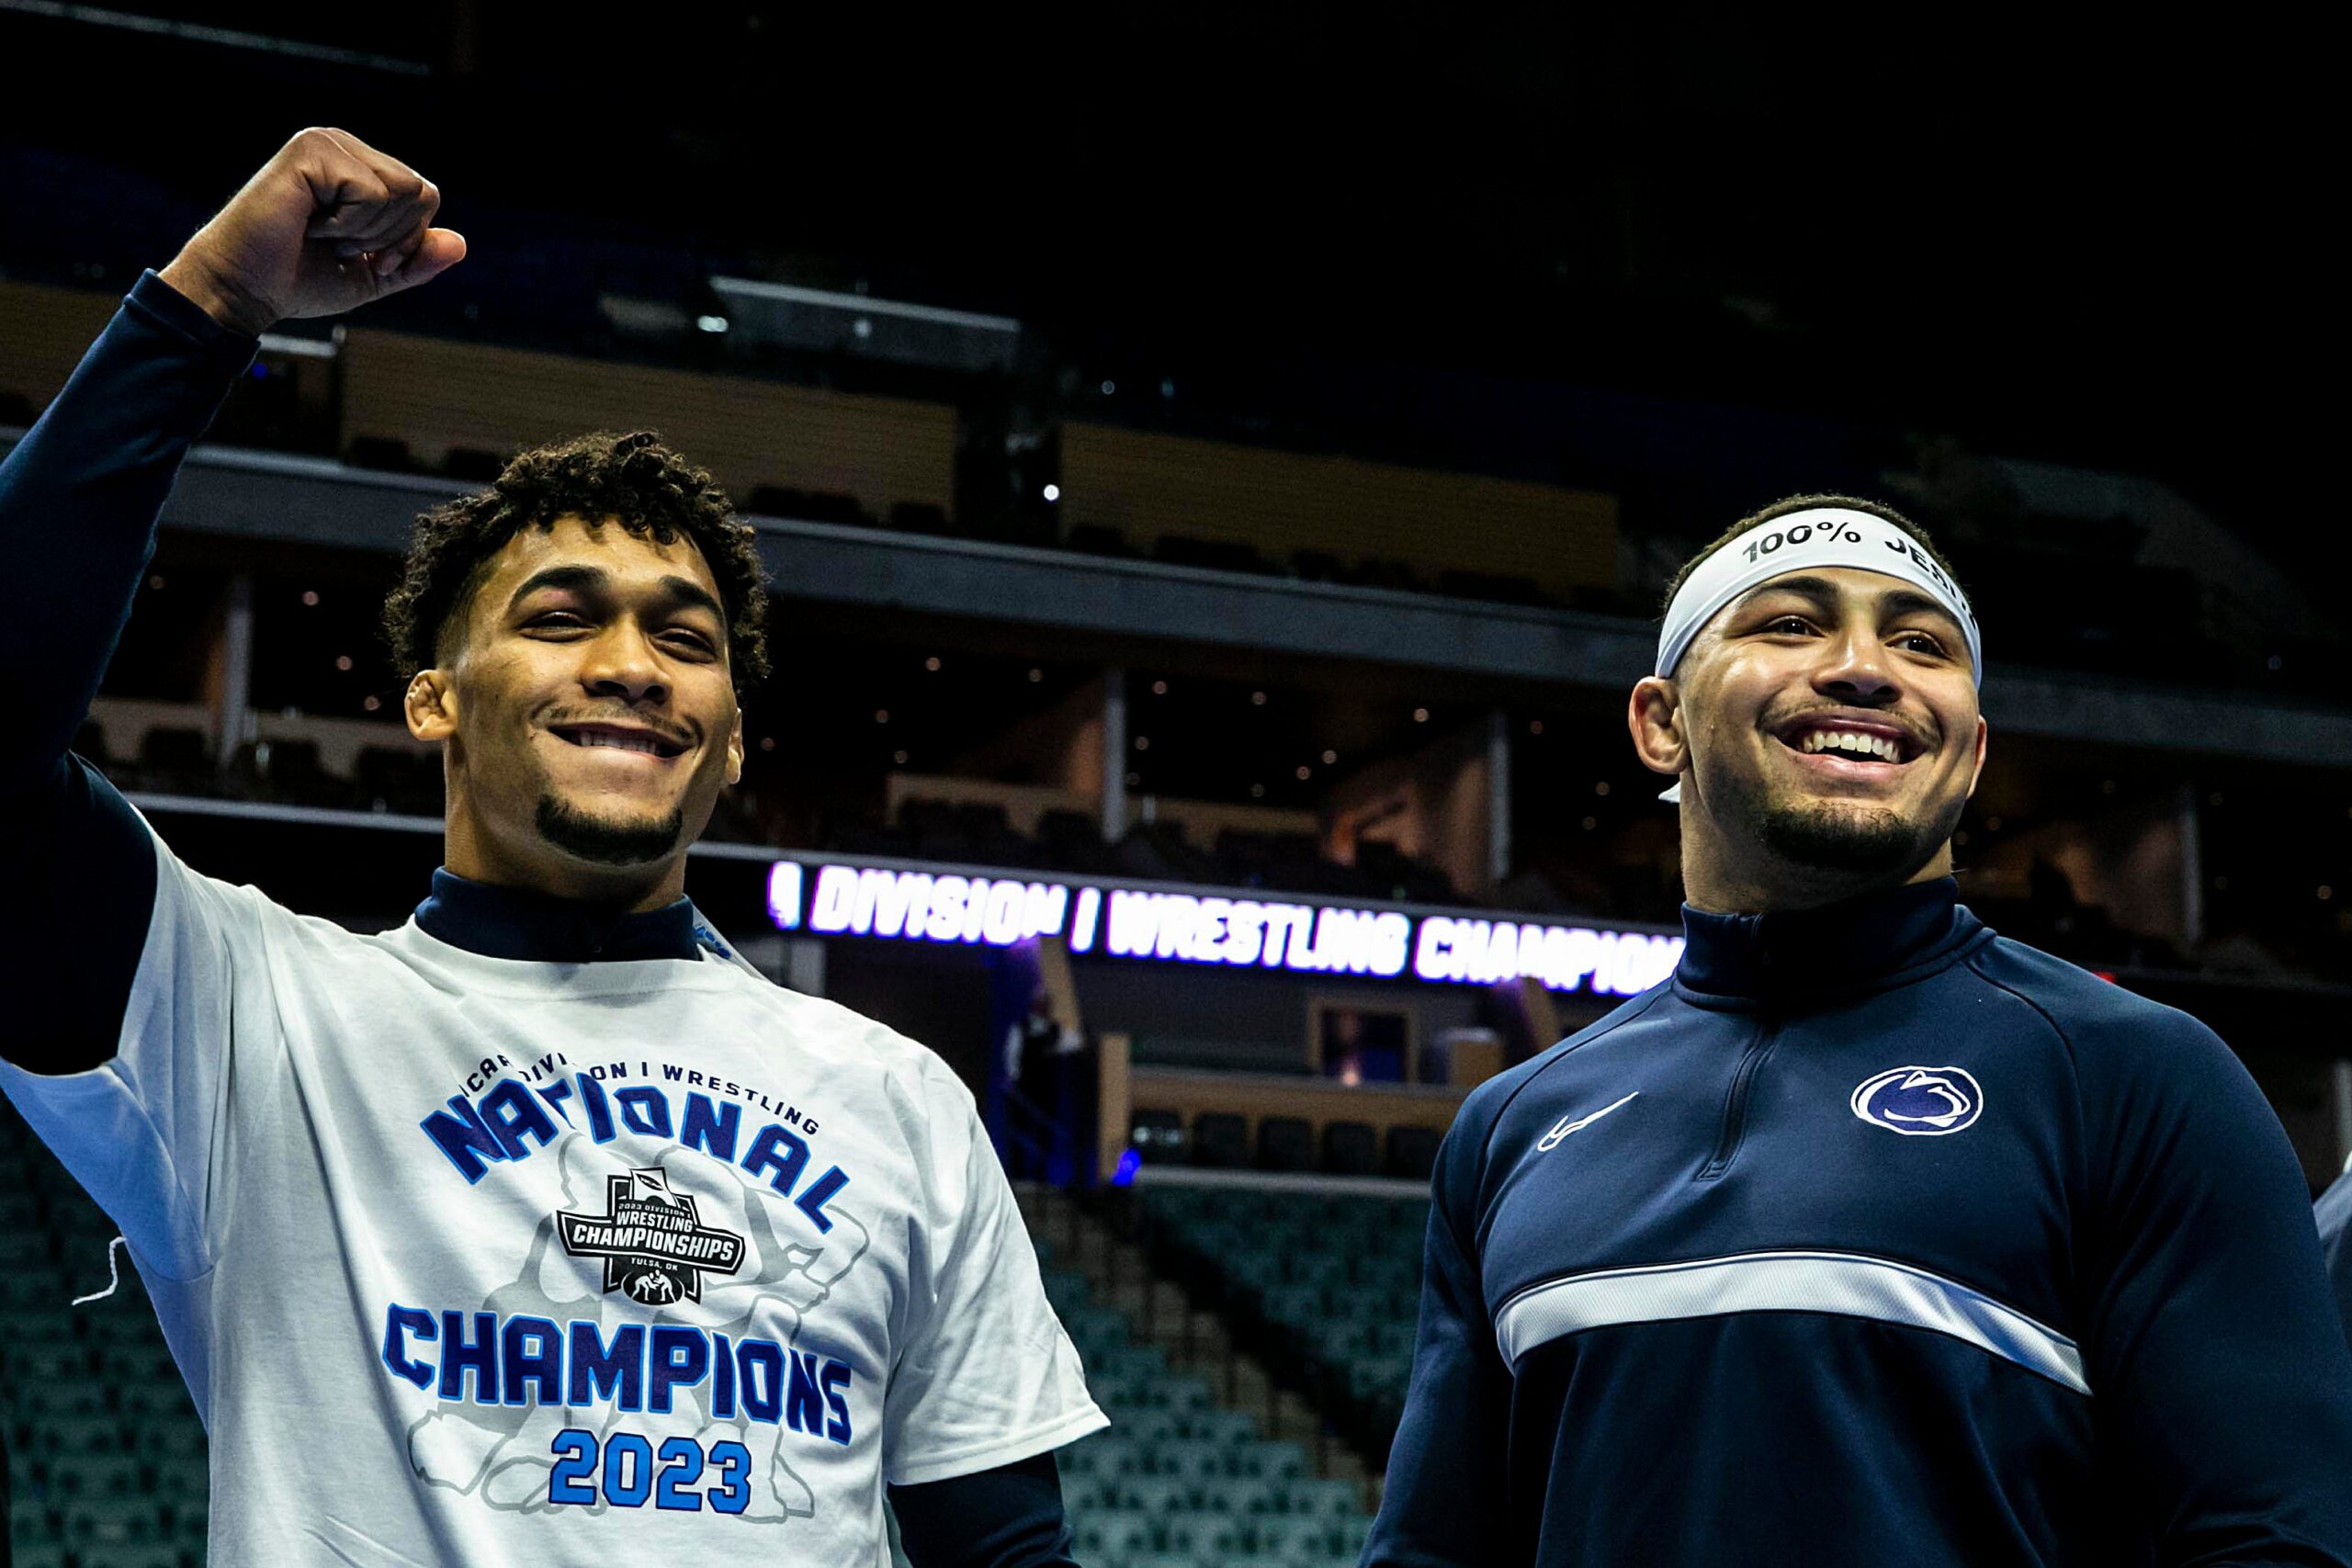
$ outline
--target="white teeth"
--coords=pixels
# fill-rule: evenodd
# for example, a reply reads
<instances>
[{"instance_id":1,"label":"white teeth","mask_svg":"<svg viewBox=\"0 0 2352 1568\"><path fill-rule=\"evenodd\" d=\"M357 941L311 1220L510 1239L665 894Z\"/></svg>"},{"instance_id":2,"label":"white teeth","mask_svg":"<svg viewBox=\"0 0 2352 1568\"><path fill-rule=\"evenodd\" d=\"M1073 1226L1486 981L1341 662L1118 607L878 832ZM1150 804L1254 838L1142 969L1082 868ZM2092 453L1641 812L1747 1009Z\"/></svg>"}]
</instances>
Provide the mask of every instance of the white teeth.
<instances>
[{"instance_id":1,"label":"white teeth","mask_svg":"<svg viewBox=\"0 0 2352 1568\"><path fill-rule=\"evenodd\" d=\"M1900 744L1892 739L1854 732L1829 730L1815 730L1806 734L1801 740L1801 750L1809 755L1832 750L1893 762L1900 762Z\"/></svg>"},{"instance_id":2,"label":"white teeth","mask_svg":"<svg viewBox=\"0 0 2352 1568\"><path fill-rule=\"evenodd\" d=\"M626 750L644 754L659 755L659 745L652 738L644 736L624 736L604 731L574 731L575 743L590 748L605 747Z\"/></svg>"}]
</instances>

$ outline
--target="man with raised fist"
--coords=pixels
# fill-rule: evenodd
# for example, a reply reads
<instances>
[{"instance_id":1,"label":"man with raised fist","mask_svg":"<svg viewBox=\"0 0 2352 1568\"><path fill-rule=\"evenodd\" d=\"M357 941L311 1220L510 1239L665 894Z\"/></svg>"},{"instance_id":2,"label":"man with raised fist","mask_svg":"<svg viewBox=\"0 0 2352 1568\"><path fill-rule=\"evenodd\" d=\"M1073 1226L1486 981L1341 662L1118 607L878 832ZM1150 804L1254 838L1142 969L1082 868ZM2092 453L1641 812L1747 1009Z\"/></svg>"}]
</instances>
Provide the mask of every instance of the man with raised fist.
<instances>
[{"instance_id":1,"label":"man with raised fist","mask_svg":"<svg viewBox=\"0 0 2352 1568\"><path fill-rule=\"evenodd\" d=\"M427 513L386 618L410 673L404 716L446 759L446 865L406 925L363 938L190 870L69 746L120 635L176 468L273 322L341 312L429 280L465 256L429 180L344 130L313 128L292 138L162 272L144 275L40 421L0 466L0 538L42 570L0 626L0 650L19 675L14 741L0 757L0 859L17 893L0 916L17 1010L0 1043L0 1088L122 1228L211 1438L210 1559L217 1563L555 1564L736 1560L833 1565L887 1562L885 1489L918 1567L1035 1568L1070 1561L1052 1450L1102 1426L967 1091L931 1052L839 1007L774 987L731 952L684 897L684 854L741 764L741 691L764 671L764 592L749 535L713 480L648 434L587 435L516 456L492 488Z\"/></svg>"}]
</instances>

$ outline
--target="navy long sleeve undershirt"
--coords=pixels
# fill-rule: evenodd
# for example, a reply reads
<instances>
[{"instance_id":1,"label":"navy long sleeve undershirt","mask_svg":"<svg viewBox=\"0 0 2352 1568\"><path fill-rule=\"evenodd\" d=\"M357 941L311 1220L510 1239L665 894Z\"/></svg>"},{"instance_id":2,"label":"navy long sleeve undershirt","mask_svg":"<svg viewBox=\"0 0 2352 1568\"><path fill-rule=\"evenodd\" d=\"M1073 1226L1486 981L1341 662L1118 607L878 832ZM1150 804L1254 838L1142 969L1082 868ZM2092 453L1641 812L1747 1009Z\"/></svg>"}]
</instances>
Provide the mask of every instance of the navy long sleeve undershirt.
<instances>
[{"instance_id":1,"label":"navy long sleeve undershirt","mask_svg":"<svg viewBox=\"0 0 2352 1568\"><path fill-rule=\"evenodd\" d=\"M153 909L156 870L144 829L113 787L67 750L111 659L153 548L156 521L182 460L257 348L256 339L224 329L152 272L143 275L47 412L0 464L0 546L22 563L21 592L0 624L0 660L18 674L16 742L0 754L0 858L15 897L0 907L0 949L39 984L16 986L13 1024L0 1037L0 1055L34 1071L57 1074L92 1067L112 1056Z\"/></svg>"},{"instance_id":2,"label":"navy long sleeve undershirt","mask_svg":"<svg viewBox=\"0 0 2352 1568\"><path fill-rule=\"evenodd\" d=\"M0 463L0 547L19 563L20 593L0 623L0 660L17 675L14 743L0 754L0 874L15 895L0 904L0 948L15 964L14 1019L0 1033L0 1056L36 1073L69 1073L99 1066L113 1056L155 902L156 863L146 829L115 788L68 750L114 653L153 548L157 520L182 461L257 349L257 340L225 329L151 272L142 276L42 418ZM1054 1459L1047 1454L968 1475L890 1490L909 1555L918 1568L1074 1568ZM526 895L502 914L527 923L534 910Z\"/></svg>"}]
</instances>

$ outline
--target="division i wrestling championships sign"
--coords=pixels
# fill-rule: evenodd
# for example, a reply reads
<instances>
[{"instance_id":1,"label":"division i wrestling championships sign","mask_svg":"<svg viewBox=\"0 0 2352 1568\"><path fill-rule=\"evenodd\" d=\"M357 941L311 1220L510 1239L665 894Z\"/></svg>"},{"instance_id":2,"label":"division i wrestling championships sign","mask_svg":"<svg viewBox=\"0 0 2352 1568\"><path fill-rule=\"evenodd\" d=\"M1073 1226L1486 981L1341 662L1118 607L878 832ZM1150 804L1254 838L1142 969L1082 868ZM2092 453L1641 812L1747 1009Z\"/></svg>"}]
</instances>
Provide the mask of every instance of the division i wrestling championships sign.
<instances>
[{"instance_id":1,"label":"division i wrestling championships sign","mask_svg":"<svg viewBox=\"0 0 2352 1568\"><path fill-rule=\"evenodd\" d=\"M1684 945L1682 936L1374 905L1341 905L1204 890L1182 891L1098 882L1044 882L944 868L916 869L785 860L772 865L768 886L770 916L778 929L811 933L1003 947L1045 935L1061 936L1072 953L1316 974L1415 977L1427 982L1489 984L1532 976L1554 990L1627 997L1646 989L1674 969Z\"/></svg>"}]
</instances>

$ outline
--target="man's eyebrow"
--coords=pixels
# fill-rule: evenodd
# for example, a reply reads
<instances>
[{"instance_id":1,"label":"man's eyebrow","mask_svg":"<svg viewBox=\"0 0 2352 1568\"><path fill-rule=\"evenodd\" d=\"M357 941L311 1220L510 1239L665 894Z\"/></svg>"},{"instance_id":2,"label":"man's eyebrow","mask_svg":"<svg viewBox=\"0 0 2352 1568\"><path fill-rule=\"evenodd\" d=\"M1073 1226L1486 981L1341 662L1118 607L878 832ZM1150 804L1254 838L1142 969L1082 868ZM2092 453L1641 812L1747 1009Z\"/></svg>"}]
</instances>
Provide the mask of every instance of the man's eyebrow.
<instances>
[{"instance_id":1,"label":"man's eyebrow","mask_svg":"<svg viewBox=\"0 0 2352 1568\"><path fill-rule=\"evenodd\" d=\"M544 590L572 591L586 593L601 593L610 591L610 575L600 566L575 563L548 567L522 581L509 599L510 610L532 593ZM659 581L665 595L675 604L707 610L723 623L727 619L724 607L715 596L694 581L676 575L665 575Z\"/></svg>"},{"instance_id":2,"label":"man's eyebrow","mask_svg":"<svg viewBox=\"0 0 2352 1568\"><path fill-rule=\"evenodd\" d=\"M1772 592L1789 592L1825 609L1835 604L1838 597L1836 586L1825 579L1808 575L1798 575L1772 580L1752 590L1738 601L1740 609ZM1889 615L1897 616L1913 614L1932 614L1959 630L1961 623L1942 603L1912 589L1898 589L1885 593L1881 602Z\"/></svg>"},{"instance_id":3,"label":"man's eyebrow","mask_svg":"<svg viewBox=\"0 0 2352 1568\"><path fill-rule=\"evenodd\" d=\"M713 594L693 581L674 575L667 575L661 580L662 585L673 600L684 605L707 610L724 625L728 619L723 605Z\"/></svg>"},{"instance_id":4,"label":"man's eyebrow","mask_svg":"<svg viewBox=\"0 0 2352 1568\"><path fill-rule=\"evenodd\" d=\"M544 590L565 590L591 592L603 592L609 584L609 576L602 568L582 564L551 566L533 574L517 586L508 602L510 610L532 593Z\"/></svg>"}]
</instances>

